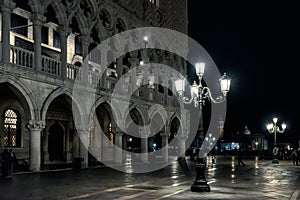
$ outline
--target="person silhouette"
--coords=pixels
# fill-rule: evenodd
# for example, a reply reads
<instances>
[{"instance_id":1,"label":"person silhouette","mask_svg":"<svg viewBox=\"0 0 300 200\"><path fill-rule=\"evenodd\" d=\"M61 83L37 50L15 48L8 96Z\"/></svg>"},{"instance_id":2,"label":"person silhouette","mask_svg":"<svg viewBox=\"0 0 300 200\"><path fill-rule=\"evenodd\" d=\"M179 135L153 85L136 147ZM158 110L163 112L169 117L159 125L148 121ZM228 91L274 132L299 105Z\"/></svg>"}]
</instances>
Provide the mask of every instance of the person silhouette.
<instances>
[{"instance_id":1,"label":"person silhouette","mask_svg":"<svg viewBox=\"0 0 300 200\"><path fill-rule=\"evenodd\" d=\"M245 166L245 164L242 160L242 151L239 147L237 154L238 152L237 158L238 156L238 165L239 167L242 163L243 166Z\"/></svg>"},{"instance_id":2,"label":"person silhouette","mask_svg":"<svg viewBox=\"0 0 300 200\"><path fill-rule=\"evenodd\" d=\"M294 149L291 154L292 159L293 161L293 165L294 165L298 164L297 159L297 149Z\"/></svg>"}]
</instances>

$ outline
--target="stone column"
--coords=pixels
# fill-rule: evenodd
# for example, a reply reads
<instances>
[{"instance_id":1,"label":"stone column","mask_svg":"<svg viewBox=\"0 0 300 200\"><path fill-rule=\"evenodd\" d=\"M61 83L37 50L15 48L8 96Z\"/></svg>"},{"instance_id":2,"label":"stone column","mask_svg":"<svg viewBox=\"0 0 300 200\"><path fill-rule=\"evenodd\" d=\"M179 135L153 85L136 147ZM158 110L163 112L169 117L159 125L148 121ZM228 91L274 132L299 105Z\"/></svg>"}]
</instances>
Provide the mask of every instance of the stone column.
<instances>
[{"instance_id":1,"label":"stone column","mask_svg":"<svg viewBox=\"0 0 300 200\"><path fill-rule=\"evenodd\" d=\"M60 34L60 41L61 55L60 53L61 68L60 75L64 78L68 77L67 76L67 48L68 50L67 38L71 31L70 28L69 28L65 26L60 26L59 25L58 30Z\"/></svg>"},{"instance_id":2,"label":"stone column","mask_svg":"<svg viewBox=\"0 0 300 200\"><path fill-rule=\"evenodd\" d=\"M66 137L66 159L67 161L71 160L70 145L70 132L71 122L69 122L66 128L66 133L65 131Z\"/></svg>"},{"instance_id":3,"label":"stone column","mask_svg":"<svg viewBox=\"0 0 300 200\"><path fill-rule=\"evenodd\" d=\"M178 133L176 137L178 142L178 158L185 158L186 145L185 144L187 137L181 133Z\"/></svg>"},{"instance_id":4,"label":"stone column","mask_svg":"<svg viewBox=\"0 0 300 200\"><path fill-rule=\"evenodd\" d=\"M165 78L161 81L163 81L164 91L164 101L165 105L168 105L168 80L170 80L166 77L163 77Z\"/></svg>"},{"instance_id":5,"label":"stone column","mask_svg":"<svg viewBox=\"0 0 300 200\"><path fill-rule=\"evenodd\" d=\"M132 74L131 77L131 87L128 88L130 88L129 93L131 93L131 90L135 89L137 86L136 87L137 81L137 79L136 74ZM135 68L135 70L137 65L138 59L136 58L129 58L128 61L130 64L130 68L133 69ZM139 89L134 92L134 93L137 97L139 93Z\"/></svg>"},{"instance_id":6,"label":"stone column","mask_svg":"<svg viewBox=\"0 0 300 200\"><path fill-rule=\"evenodd\" d=\"M49 157L48 146L48 137L49 139L48 135L48 131L49 127L47 127L44 132L43 139L42 138L43 144L42 143L43 147L43 151L44 163L49 161Z\"/></svg>"},{"instance_id":7,"label":"stone column","mask_svg":"<svg viewBox=\"0 0 300 200\"><path fill-rule=\"evenodd\" d=\"M163 133L161 133L162 141L162 160L164 161L168 161L168 139L170 135L170 133L161 132Z\"/></svg>"},{"instance_id":8,"label":"stone column","mask_svg":"<svg viewBox=\"0 0 300 200\"><path fill-rule=\"evenodd\" d=\"M31 19L33 22L33 26L34 38L33 36L34 44L34 66L35 70L40 71L42 70L42 56L41 39L41 29L45 21L45 17L41 14L40 14L37 13L32 15Z\"/></svg>"},{"instance_id":9,"label":"stone column","mask_svg":"<svg viewBox=\"0 0 300 200\"><path fill-rule=\"evenodd\" d=\"M117 163L121 163L122 161L123 156L122 143L122 133L121 133L119 128L114 125L113 130L113 132L115 136L114 154L114 162Z\"/></svg>"},{"instance_id":10,"label":"stone column","mask_svg":"<svg viewBox=\"0 0 300 200\"><path fill-rule=\"evenodd\" d=\"M88 167L88 130L78 130L79 140L79 153L80 157L84 159L82 162L82 167Z\"/></svg>"},{"instance_id":11,"label":"stone column","mask_svg":"<svg viewBox=\"0 0 300 200\"><path fill-rule=\"evenodd\" d=\"M110 46L108 45L104 45L106 46L101 46L104 48L100 49L101 55L101 72L103 72L101 78L101 84L102 88L107 89L106 78L106 72L103 70L106 69L108 64L107 57L108 51L110 50Z\"/></svg>"},{"instance_id":12,"label":"stone column","mask_svg":"<svg viewBox=\"0 0 300 200\"><path fill-rule=\"evenodd\" d=\"M40 171L41 163L41 132L44 127L45 129L45 122L43 121L34 120L30 120L27 126L30 132L30 159L29 170L32 171Z\"/></svg>"},{"instance_id":13,"label":"stone column","mask_svg":"<svg viewBox=\"0 0 300 200\"><path fill-rule=\"evenodd\" d=\"M122 75L123 71L123 61L124 57L122 56L120 56L116 61L116 70L118 79L120 79Z\"/></svg>"},{"instance_id":14,"label":"stone column","mask_svg":"<svg viewBox=\"0 0 300 200\"><path fill-rule=\"evenodd\" d=\"M89 52L89 47L91 39L90 36L86 35L85 35L81 37L82 49L83 64L82 67L82 80L84 83L88 83L89 64L89 60L88 56Z\"/></svg>"},{"instance_id":15,"label":"stone column","mask_svg":"<svg viewBox=\"0 0 300 200\"><path fill-rule=\"evenodd\" d=\"M14 10L15 5L16 4L9 0L2 0L1 6L2 16L2 57L2 62L5 63L9 63L10 61L10 37L11 19L11 15L13 8Z\"/></svg>"},{"instance_id":16,"label":"stone column","mask_svg":"<svg viewBox=\"0 0 300 200\"><path fill-rule=\"evenodd\" d=\"M148 162L148 134L150 130L147 130L150 128L146 128L142 127L139 131L141 136L141 160L144 162Z\"/></svg>"}]
</instances>

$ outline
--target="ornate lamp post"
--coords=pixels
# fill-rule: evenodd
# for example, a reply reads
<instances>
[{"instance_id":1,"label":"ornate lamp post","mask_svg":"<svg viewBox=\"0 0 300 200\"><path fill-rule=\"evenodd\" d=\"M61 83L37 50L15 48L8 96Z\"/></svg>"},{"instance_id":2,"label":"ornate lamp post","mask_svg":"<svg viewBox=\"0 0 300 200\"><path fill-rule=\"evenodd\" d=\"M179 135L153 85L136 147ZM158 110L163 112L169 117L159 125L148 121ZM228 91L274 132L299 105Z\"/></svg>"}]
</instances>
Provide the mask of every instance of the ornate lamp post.
<instances>
[{"instance_id":1,"label":"ornate lamp post","mask_svg":"<svg viewBox=\"0 0 300 200\"><path fill-rule=\"evenodd\" d=\"M206 99L211 101L214 103L221 103L225 101L226 95L230 88L230 84L231 80L225 74L219 79L221 87L221 91L223 92L224 97L220 96L215 99L212 96L209 87L203 87L201 83L203 75L204 75L205 63L201 62L195 63L196 73L199 79L199 84L197 84L195 80L191 88L191 98L186 97L184 96L185 86L185 79L179 79L175 81L175 86L180 98L183 103L188 104L194 103L194 107L199 107L199 120L198 129L196 137L196 147L198 151L204 138L203 131L203 106ZM205 171L206 165L203 158L200 160L197 154L198 159L198 163L196 165L196 177L194 182L191 187L191 191L210 191L210 187L207 183L205 176Z\"/></svg>"},{"instance_id":2,"label":"ornate lamp post","mask_svg":"<svg viewBox=\"0 0 300 200\"><path fill-rule=\"evenodd\" d=\"M274 117L276 118L273 118L273 123L270 123L266 125L267 129L268 129L269 133L273 133L274 135L274 139L273 154L273 158L272 163L279 163L279 160L277 158L278 150L277 143L276 139L277 141L277 133L282 133L284 132L286 128L286 124L284 123L282 123L281 128L282 128L281 131L278 125L277 127L277 124L278 118Z\"/></svg>"}]
</instances>

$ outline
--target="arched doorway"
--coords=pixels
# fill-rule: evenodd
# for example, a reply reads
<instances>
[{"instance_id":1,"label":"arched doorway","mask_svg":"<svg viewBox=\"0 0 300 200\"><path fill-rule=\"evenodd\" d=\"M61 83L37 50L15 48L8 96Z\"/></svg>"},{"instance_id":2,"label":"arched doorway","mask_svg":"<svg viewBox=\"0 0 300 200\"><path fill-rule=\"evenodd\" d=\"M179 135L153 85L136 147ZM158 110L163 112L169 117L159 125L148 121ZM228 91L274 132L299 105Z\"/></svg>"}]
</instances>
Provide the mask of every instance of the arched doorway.
<instances>
[{"instance_id":1,"label":"arched doorway","mask_svg":"<svg viewBox=\"0 0 300 200\"><path fill-rule=\"evenodd\" d=\"M175 138L179 130L180 124L180 122L178 118L176 117L172 120L170 128L170 135L168 139L168 143L170 144L169 149L169 155L176 156L178 155L178 144L176 143L171 143Z\"/></svg>"},{"instance_id":2,"label":"arched doorway","mask_svg":"<svg viewBox=\"0 0 300 200\"><path fill-rule=\"evenodd\" d=\"M63 161L64 159L64 130L63 128L60 124L56 123L52 125L51 125L49 129L48 138L48 145L49 161Z\"/></svg>"},{"instance_id":3,"label":"arched doorway","mask_svg":"<svg viewBox=\"0 0 300 200\"><path fill-rule=\"evenodd\" d=\"M136 134L140 132L139 131L138 126L143 126L144 123L140 112L136 108L132 108L134 109L130 110L129 114L126 118L126 132L124 135L124 140L123 138L124 143L123 144L123 148L136 153L141 153L141 137L138 137L139 134Z\"/></svg>"},{"instance_id":4,"label":"arched doorway","mask_svg":"<svg viewBox=\"0 0 300 200\"><path fill-rule=\"evenodd\" d=\"M53 99L49 105L46 115L46 124L45 131L42 137L42 144L43 152L42 161L45 166L50 165L48 166L52 168L57 166L52 164L62 164L71 163L74 157L78 157L80 154L80 146L78 134L76 133L76 129L73 118L71 104L72 106L72 99L66 94L61 94ZM53 163L53 161L59 162L61 163Z\"/></svg>"}]
</instances>

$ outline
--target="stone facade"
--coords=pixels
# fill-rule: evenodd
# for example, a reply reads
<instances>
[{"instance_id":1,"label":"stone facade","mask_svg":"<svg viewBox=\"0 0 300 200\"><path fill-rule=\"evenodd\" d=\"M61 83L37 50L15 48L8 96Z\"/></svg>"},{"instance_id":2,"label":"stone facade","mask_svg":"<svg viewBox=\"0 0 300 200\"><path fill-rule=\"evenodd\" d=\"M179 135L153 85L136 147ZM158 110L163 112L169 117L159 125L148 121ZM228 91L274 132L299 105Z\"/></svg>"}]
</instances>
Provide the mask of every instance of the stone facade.
<instances>
[{"instance_id":1,"label":"stone facade","mask_svg":"<svg viewBox=\"0 0 300 200\"><path fill-rule=\"evenodd\" d=\"M186 1L178 0L171 1L125 0L30 0L2 0L0 19L1 28L0 59L0 111L1 115L0 126L0 148L14 148L18 158L26 160L29 164L29 170L38 171L49 165L71 163L77 157L84 157L84 167L93 162L93 157L89 155L88 150L93 147L93 155L102 160L108 160L119 163L125 156L115 151L111 146L116 145L125 150L132 151L152 152L152 141L158 141L160 147L168 145L168 138L177 134L180 128L186 130L187 122L180 118L179 105L175 94L171 94L167 88L174 87L174 83L166 82L173 74L166 74L160 85L153 85L149 87L141 86L134 92L129 105L129 116L122 116L124 127L131 127L130 116L137 125L146 125L153 116L149 116L148 112L153 104L159 103L166 108L167 118L165 125L158 133L147 140L130 137L119 129L114 119L110 99L115 86L120 78L129 70L139 65L140 61L163 63L181 72L186 72L186 65L184 59L162 50L136 50L117 57L112 63L107 63L109 53L116 55L126 49L126 45L120 44L108 45L106 50L103 45L99 55L93 55L93 49L102 42L118 33L137 28L146 27L159 27L172 29L187 34L187 6ZM80 93L80 97L74 96L74 85L78 81L83 88L89 88ZM184 150L185 131L180 132L180 148ZM82 101L81 97L89 96L91 92L94 96L93 102ZM163 151L162 159L167 160L169 155L169 151ZM90 102L95 112L85 109ZM141 82L149 81L149 77L143 76ZM133 79L127 84L135 84ZM171 131L170 126L177 127ZM116 49L123 45L124 49ZM189 115L187 110L183 115ZM141 159L146 162L148 158ZM136 38L142 42L142 38Z\"/></svg>"}]
</instances>

